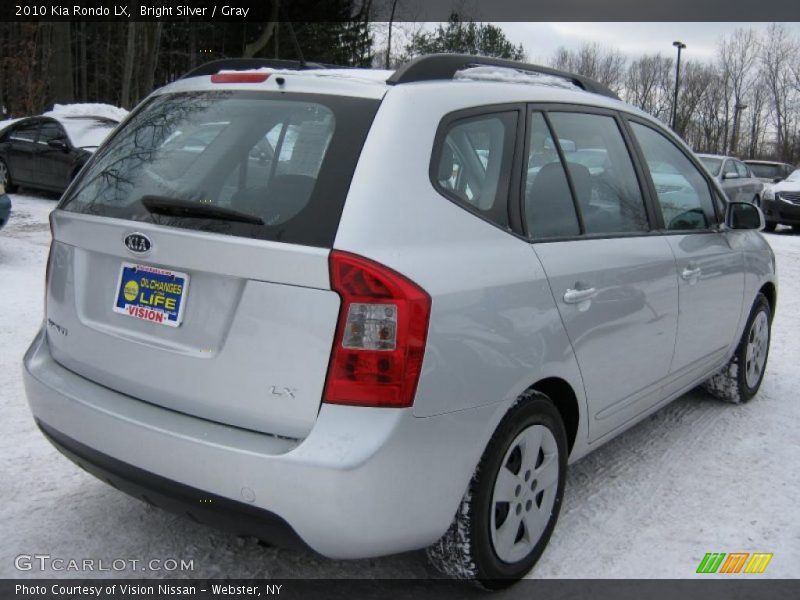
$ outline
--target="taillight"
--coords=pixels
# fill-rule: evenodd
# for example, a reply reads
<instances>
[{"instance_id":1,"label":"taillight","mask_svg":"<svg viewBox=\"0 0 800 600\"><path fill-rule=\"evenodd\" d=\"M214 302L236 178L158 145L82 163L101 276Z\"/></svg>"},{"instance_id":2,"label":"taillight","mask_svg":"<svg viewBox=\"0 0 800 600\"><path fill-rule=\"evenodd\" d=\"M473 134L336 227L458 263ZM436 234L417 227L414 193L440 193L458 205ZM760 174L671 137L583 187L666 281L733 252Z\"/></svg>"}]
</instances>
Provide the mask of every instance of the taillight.
<instances>
[{"instance_id":1,"label":"taillight","mask_svg":"<svg viewBox=\"0 0 800 600\"><path fill-rule=\"evenodd\" d=\"M432 299L423 289L402 275L384 266L359 256L334 250L330 256L332 287L343 297L323 400L328 403L380 407L407 407L412 406L422 366Z\"/></svg>"}]
</instances>

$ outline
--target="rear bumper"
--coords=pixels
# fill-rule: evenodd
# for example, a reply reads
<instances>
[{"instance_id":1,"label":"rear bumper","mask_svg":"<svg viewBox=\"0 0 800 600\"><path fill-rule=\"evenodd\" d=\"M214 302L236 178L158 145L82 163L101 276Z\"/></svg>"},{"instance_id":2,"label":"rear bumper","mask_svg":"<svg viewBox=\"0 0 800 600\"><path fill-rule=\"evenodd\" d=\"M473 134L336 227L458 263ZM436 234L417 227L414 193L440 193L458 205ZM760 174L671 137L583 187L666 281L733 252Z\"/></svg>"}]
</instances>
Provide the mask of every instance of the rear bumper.
<instances>
[{"instance_id":1,"label":"rear bumper","mask_svg":"<svg viewBox=\"0 0 800 600\"><path fill-rule=\"evenodd\" d=\"M762 208L767 221L779 224L792 225L800 225L800 205L783 200L776 199L772 200L763 199L762 202Z\"/></svg>"},{"instance_id":2,"label":"rear bumper","mask_svg":"<svg viewBox=\"0 0 800 600\"><path fill-rule=\"evenodd\" d=\"M395 553L424 547L439 538L449 526L487 439L499 405L434 417L415 418L409 409L399 410L323 405L313 430L303 441L280 438L211 422L139 401L92 382L60 366L51 358L44 330L39 333L24 358L24 378L29 404L38 425L60 451L116 487L167 509L187 512L198 520L278 542L297 536L315 551L332 558L358 558Z\"/></svg>"}]
</instances>

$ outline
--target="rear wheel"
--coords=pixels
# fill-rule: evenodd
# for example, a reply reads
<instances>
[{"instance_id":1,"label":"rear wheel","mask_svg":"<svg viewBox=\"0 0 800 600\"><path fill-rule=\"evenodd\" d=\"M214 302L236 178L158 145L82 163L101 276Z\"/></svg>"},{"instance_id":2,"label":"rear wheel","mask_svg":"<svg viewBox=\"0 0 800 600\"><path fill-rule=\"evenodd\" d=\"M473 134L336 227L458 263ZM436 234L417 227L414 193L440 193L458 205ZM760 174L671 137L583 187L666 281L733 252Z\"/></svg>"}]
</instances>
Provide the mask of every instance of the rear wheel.
<instances>
[{"instance_id":1,"label":"rear wheel","mask_svg":"<svg viewBox=\"0 0 800 600\"><path fill-rule=\"evenodd\" d=\"M703 384L704 389L716 398L733 403L742 403L748 401L757 394L763 379L768 357L771 334L771 311L769 303L763 294L758 294L751 311L744 333L730 362L720 371Z\"/></svg>"},{"instance_id":2,"label":"rear wheel","mask_svg":"<svg viewBox=\"0 0 800 600\"><path fill-rule=\"evenodd\" d=\"M11 179L10 172L5 162L0 158L0 186L7 192L12 193L17 190L17 186L13 184Z\"/></svg>"},{"instance_id":3,"label":"rear wheel","mask_svg":"<svg viewBox=\"0 0 800 600\"><path fill-rule=\"evenodd\" d=\"M566 433L558 411L548 397L536 391L528 391L503 419L488 446L452 523L445 535L428 549L428 556L433 565L444 574L457 578L470 579L489 589L503 588L523 577L534 565L544 551L556 522L562 501L566 470L567 450Z\"/></svg>"}]
</instances>

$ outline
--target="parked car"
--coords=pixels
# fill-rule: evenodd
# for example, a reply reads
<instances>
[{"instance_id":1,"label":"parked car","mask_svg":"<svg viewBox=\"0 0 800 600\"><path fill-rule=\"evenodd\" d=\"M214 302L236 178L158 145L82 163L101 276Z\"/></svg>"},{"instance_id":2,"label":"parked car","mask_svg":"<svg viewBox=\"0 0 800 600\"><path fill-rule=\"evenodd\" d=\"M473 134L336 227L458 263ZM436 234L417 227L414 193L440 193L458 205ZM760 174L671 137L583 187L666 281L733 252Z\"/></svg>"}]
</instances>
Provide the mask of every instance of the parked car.
<instances>
[{"instance_id":1,"label":"parked car","mask_svg":"<svg viewBox=\"0 0 800 600\"><path fill-rule=\"evenodd\" d=\"M760 206L764 185L761 181L754 176L747 165L734 157L704 154L697 154L703 164L716 179L730 201L747 202Z\"/></svg>"},{"instance_id":2,"label":"parked car","mask_svg":"<svg viewBox=\"0 0 800 600\"><path fill-rule=\"evenodd\" d=\"M59 193L63 191L95 150L119 123L107 117L78 116L46 117L41 116L20 119L0 133L0 183L11 193L20 185Z\"/></svg>"},{"instance_id":3,"label":"parked car","mask_svg":"<svg viewBox=\"0 0 800 600\"><path fill-rule=\"evenodd\" d=\"M66 456L116 488L161 507L273 542L294 539L331 558L364 558L423 548L440 571L496 588L508 585L529 571L545 549L562 505L567 466L699 384L734 402L749 401L759 390L766 365L777 292L774 255L760 232L764 215L750 203L731 202L688 147L656 119L621 101L601 84L577 75L515 62L463 55L429 55L393 71L290 69L261 59L210 62L152 94L84 167L53 213L44 323L24 358L26 390L33 416L44 435ZM173 132L208 131L209 123L219 130L186 148Z\"/></svg>"},{"instance_id":4,"label":"parked car","mask_svg":"<svg viewBox=\"0 0 800 600\"><path fill-rule=\"evenodd\" d=\"M766 221L766 231L774 231L778 224L791 225L794 231L800 231L800 170L796 170L782 181L771 186L765 191L763 202L763 209Z\"/></svg>"},{"instance_id":5,"label":"parked car","mask_svg":"<svg viewBox=\"0 0 800 600\"><path fill-rule=\"evenodd\" d=\"M8 221L10 214L12 206L11 200L9 196L3 192L2 188L0 188L0 229L2 229Z\"/></svg>"},{"instance_id":6,"label":"parked car","mask_svg":"<svg viewBox=\"0 0 800 600\"><path fill-rule=\"evenodd\" d=\"M754 160L745 160L744 163L748 166L755 177L766 184L776 183L783 180L795 171L795 167L789 164L774 161Z\"/></svg>"}]
</instances>

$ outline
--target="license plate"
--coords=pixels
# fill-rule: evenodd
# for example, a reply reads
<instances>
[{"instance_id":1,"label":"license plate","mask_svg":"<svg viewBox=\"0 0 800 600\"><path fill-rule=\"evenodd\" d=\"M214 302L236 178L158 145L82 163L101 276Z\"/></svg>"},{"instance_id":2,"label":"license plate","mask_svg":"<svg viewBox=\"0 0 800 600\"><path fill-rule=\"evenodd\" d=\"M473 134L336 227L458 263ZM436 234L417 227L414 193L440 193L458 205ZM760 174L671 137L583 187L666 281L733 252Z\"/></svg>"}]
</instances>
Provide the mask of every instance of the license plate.
<instances>
[{"instance_id":1,"label":"license plate","mask_svg":"<svg viewBox=\"0 0 800 600\"><path fill-rule=\"evenodd\" d=\"M183 310L189 282L189 274L139 264L122 263L113 310L118 313L150 322L175 327L179 326L183 317Z\"/></svg>"}]
</instances>

